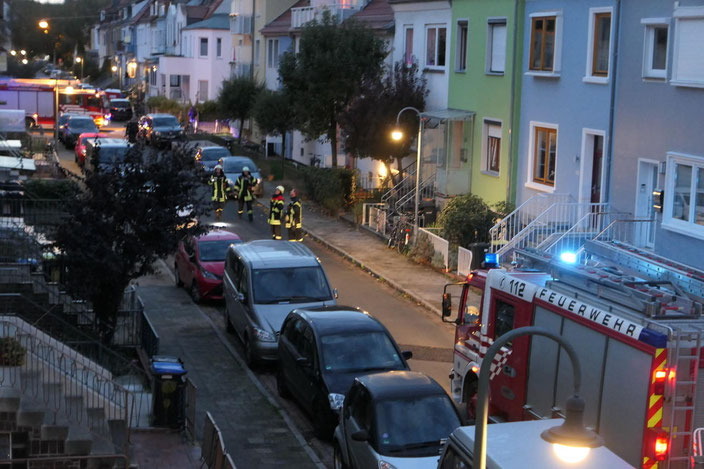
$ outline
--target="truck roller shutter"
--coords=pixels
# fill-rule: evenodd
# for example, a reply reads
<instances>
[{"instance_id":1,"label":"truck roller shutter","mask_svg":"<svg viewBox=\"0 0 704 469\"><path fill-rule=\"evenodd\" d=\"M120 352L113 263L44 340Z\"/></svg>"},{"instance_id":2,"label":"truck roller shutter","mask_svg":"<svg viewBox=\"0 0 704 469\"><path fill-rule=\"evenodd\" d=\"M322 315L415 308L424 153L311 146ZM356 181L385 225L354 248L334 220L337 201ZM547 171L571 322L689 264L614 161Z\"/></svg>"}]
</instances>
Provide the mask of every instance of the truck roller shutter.
<instances>
[{"instance_id":1,"label":"truck roller shutter","mask_svg":"<svg viewBox=\"0 0 704 469\"><path fill-rule=\"evenodd\" d=\"M558 344L552 340L541 336L532 336L531 341L531 349L528 376L526 403L531 406L533 411L542 417L551 418L551 410L554 404L554 394L552 390L557 371ZM561 317L541 307L535 307L534 325L555 333L560 334L562 323ZM546 383L550 383L550 392L546 392Z\"/></svg>"}]
</instances>

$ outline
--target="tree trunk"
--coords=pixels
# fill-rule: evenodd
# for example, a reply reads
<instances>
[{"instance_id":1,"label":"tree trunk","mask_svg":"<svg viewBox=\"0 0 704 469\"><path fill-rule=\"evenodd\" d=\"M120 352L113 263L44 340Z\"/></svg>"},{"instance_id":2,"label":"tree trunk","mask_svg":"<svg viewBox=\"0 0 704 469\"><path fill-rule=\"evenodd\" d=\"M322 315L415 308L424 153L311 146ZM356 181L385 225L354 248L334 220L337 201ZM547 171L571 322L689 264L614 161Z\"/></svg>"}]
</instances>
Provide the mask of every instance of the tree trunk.
<instances>
[{"instance_id":1,"label":"tree trunk","mask_svg":"<svg viewBox=\"0 0 704 469\"><path fill-rule=\"evenodd\" d=\"M239 144L241 144L242 140L242 136L244 121L244 119L240 118L239 128L238 143Z\"/></svg>"},{"instance_id":2,"label":"tree trunk","mask_svg":"<svg viewBox=\"0 0 704 469\"><path fill-rule=\"evenodd\" d=\"M91 302L95 313L96 325L102 340L103 344L107 346L111 345L116 329L118 311L124 295L124 291L127 286L128 282L123 283L119 282L112 285L103 284L105 288L101 288L101 292L93 297Z\"/></svg>"},{"instance_id":3,"label":"tree trunk","mask_svg":"<svg viewBox=\"0 0 704 469\"><path fill-rule=\"evenodd\" d=\"M337 124L334 118L331 122L331 129L328 136L330 140L331 145L332 157L332 167L337 167Z\"/></svg>"},{"instance_id":4,"label":"tree trunk","mask_svg":"<svg viewBox=\"0 0 704 469\"><path fill-rule=\"evenodd\" d=\"M281 171L282 179L284 179L285 169L285 162L286 142L286 132L281 132L282 138L282 143L281 158L282 156Z\"/></svg>"}]
</instances>

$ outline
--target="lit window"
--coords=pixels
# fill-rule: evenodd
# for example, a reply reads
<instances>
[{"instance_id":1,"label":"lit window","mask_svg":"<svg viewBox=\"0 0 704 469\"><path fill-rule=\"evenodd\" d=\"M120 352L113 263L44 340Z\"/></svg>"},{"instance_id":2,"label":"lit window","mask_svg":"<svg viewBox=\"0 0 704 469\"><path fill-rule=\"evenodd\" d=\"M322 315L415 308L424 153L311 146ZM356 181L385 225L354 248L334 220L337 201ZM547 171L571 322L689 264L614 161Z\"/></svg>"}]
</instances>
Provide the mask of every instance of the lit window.
<instances>
[{"instance_id":1,"label":"lit window","mask_svg":"<svg viewBox=\"0 0 704 469\"><path fill-rule=\"evenodd\" d=\"M535 126L534 131L533 159L534 163L533 170L533 181L537 183L551 186L555 186L555 173L557 142L557 129Z\"/></svg>"},{"instance_id":2,"label":"lit window","mask_svg":"<svg viewBox=\"0 0 704 469\"><path fill-rule=\"evenodd\" d=\"M425 64L427 68L441 69L445 67L446 49L446 28L439 26L426 26L426 59Z\"/></svg>"}]
</instances>

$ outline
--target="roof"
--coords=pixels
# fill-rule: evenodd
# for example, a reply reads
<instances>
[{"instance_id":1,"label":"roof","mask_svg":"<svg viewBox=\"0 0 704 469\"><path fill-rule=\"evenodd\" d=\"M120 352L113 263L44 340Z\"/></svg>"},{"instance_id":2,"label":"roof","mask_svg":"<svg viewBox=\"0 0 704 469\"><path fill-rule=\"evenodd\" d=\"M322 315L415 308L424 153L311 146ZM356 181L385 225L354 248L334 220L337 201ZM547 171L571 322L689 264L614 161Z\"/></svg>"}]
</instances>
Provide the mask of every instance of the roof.
<instances>
[{"instance_id":1,"label":"roof","mask_svg":"<svg viewBox=\"0 0 704 469\"><path fill-rule=\"evenodd\" d=\"M447 396L447 394L440 384L433 379L423 373L410 371L390 371L383 373L377 373L358 377L357 380L368 389L373 399L394 399L410 397L417 397L435 395L442 395Z\"/></svg>"},{"instance_id":2,"label":"roof","mask_svg":"<svg viewBox=\"0 0 704 469\"><path fill-rule=\"evenodd\" d=\"M291 9L296 8L310 6L310 0L300 0L293 5L276 18L262 28L260 31L262 35L269 35L273 36L289 34L292 22L292 16Z\"/></svg>"},{"instance_id":3,"label":"roof","mask_svg":"<svg viewBox=\"0 0 704 469\"><path fill-rule=\"evenodd\" d=\"M275 268L298 267L311 267L320 265L316 256L312 253L308 247L300 243L271 240L256 240L233 247L238 255L244 260L250 263L253 268Z\"/></svg>"},{"instance_id":4,"label":"roof","mask_svg":"<svg viewBox=\"0 0 704 469\"><path fill-rule=\"evenodd\" d=\"M176 117L172 115L167 113L151 113L146 115L150 118L165 117L174 117L174 118Z\"/></svg>"},{"instance_id":5,"label":"roof","mask_svg":"<svg viewBox=\"0 0 704 469\"><path fill-rule=\"evenodd\" d=\"M104 148L108 146L113 147L129 147L129 143L123 139L113 138L99 138L94 140L93 139L94 144ZM91 141L87 142L87 143L91 142Z\"/></svg>"},{"instance_id":6,"label":"roof","mask_svg":"<svg viewBox=\"0 0 704 469\"><path fill-rule=\"evenodd\" d=\"M377 332L386 332L386 330L380 322L368 313L360 309L346 306L327 306L307 309L296 309L295 312L299 315L319 334L323 336L331 334L340 333Z\"/></svg>"},{"instance_id":7,"label":"roof","mask_svg":"<svg viewBox=\"0 0 704 469\"><path fill-rule=\"evenodd\" d=\"M547 469L564 469L569 466L555 457L551 444L541 438L541 433L549 428L561 425L565 421L561 419L548 419L487 425L487 468L498 467L525 467ZM587 459L578 465L580 469L624 469L633 467L612 452L604 446L591 449ZM467 453L473 453L475 429L474 425L457 428L449 437Z\"/></svg>"},{"instance_id":8,"label":"roof","mask_svg":"<svg viewBox=\"0 0 704 469\"><path fill-rule=\"evenodd\" d=\"M35 161L31 158L21 158L6 156L0 156L0 168L14 170L23 170L32 171L36 170Z\"/></svg>"},{"instance_id":9,"label":"roof","mask_svg":"<svg viewBox=\"0 0 704 469\"><path fill-rule=\"evenodd\" d=\"M389 0L372 0L361 10L350 17L372 29L381 30L390 30L394 28L394 14L393 10L389 4Z\"/></svg>"},{"instance_id":10,"label":"roof","mask_svg":"<svg viewBox=\"0 0 704 469\"><path fill-rule=\"evenodd\" d=\"M241 238L236 234L228 231L217 229L215 229L199 236L197 241L205 241L228 240L240 240Z\"/></svg>"},{"instance_id":11,"label":"roof","mask_svg":"<svg viewBox=\"0 0 704 469\"><path fill-rule=\"evenodd\" d=\"M475 112L471 111L467 111L454 109L444 109L442 110L430 111L426 111L421 113L422 117L427 118L435 119L456 121L457 120L469 120L475 116Z\"/></svg>"},{"instance_id":12,"label":"roof","mask_svg":"<svg viewBox=\"0 0 704 469\"><path fill-rule=\"evenodd\" d=\"M229 15L223 14L216 14L206 19L192 24L183 28L184 30L205 29L228 30L230 29Z\"/></svg>"},{"instance_id":13,"label":"roof","mask_svg":"<svg viewBox=\"0 0 704 469\"><path fill-rule=\"evenodd\" d=\"M114 98L110 99L111 104L113 102L129 102L129 99L125 98Z\"/></svg>"}]
</instances>

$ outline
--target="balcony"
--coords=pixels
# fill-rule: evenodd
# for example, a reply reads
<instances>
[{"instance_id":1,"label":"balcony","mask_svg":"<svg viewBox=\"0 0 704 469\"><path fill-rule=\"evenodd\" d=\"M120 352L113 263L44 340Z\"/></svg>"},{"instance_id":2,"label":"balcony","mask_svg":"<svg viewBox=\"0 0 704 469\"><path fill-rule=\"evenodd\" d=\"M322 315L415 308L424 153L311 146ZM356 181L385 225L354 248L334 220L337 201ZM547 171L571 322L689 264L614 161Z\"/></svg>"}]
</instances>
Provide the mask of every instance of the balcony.
<instances>
[{"instance_id":1,"label":"balcony","mask_svg":"<svg viewBox=\"0 0 704 469\"><path fill-rule=\"evenodd\" d=\"M247 77L251 76L252 68L252 63L233 63L231 67L231 71L232 77Z\"/></svg>"},{"instance_id":2,"label":"balcony","mask_svg":"<svg viewBox=\"0 0 704 469\"><path fill-rule=\"evenodd\" d=\"M237 15L235 16L230 16L230 28L231 34L251 34L252 30L252 15Z\"/></svg>"},{"instance_id":3,"label":"balcony","mask_svg":"<svg viewBox=\"0 0 704 469\"><path fill-rule=\"evenodd\" d=\"M364 0L344 0L341 2L328 4L324 5L295 8L291 8L292 16L292 28L300 28L310 21L320 19L324 10L328 10L337 21L341 22L351 16L365 6L367 2Z\"/></svg>"}]
</instances>

